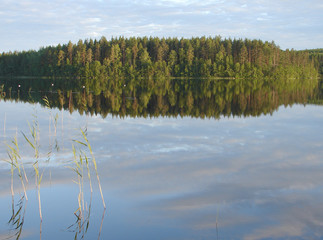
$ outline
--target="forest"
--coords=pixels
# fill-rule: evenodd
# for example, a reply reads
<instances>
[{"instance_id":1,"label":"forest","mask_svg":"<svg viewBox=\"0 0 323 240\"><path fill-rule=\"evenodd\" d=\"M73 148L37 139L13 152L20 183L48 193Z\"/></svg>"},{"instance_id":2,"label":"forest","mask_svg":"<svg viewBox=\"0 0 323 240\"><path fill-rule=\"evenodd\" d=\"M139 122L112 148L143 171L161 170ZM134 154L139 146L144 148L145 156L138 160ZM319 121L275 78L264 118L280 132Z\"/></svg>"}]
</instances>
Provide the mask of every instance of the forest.
<instances>
[{"instance_id":1,"label":"forest","mask_svg":"<svg viewBox=\"0 0 323 240\"><path fill-rule=\"evenodd\" d=\"M0 76L12 77L17 76L27 76L38 77L87 79L87 81L95 80L102 83L113 78L158 78L163 77L238 78L314 78L323 70L322 64L323 60L321 51L310 50L306 51L282 50L273 42L265 42L261 40L237 39L223 39L219 36L214 37L203 37L187 39L147 37L113 38L109 41L104 37L98 40L80 40L75 44L70 41L66 44L62 45L42 47L38 51L32 50L28 51L0 53Z\"/></svg>"},{"instance_id":2,"label":"forest","mask_svg":"<svg viewBox=\"0 0 323 240\"><path fill-rule=\"evenodd\" d=\"M319 69L319 72L322 76L323 74L323 48L319 48L321 49L314 49L306 50L309 52L311 60L312 59L313 59L315 66L315 67Z\"/></svg>"},{"instance_id":3,"label":"forest","mask_svg":"<svg viewBox=\"0 0 323 240\"><path fill-rule=\"evenodd\" d=\"M51 107L67 110L71 113L77 111L81 114L100 115L104 118L109 114L120 117L153 117L166 116L170 117L185 116L200 118L215 118L235 116L259 116L263 114L271 114L282 105L291 105L296 103L305 104L310 102L314 104L322 104L322 96L323 88L318 79L242 79L214 79L210 78L202 79L198 78L176 79L166 78L152 79L143 78L133 79L112 79L102 86L95 81L90 85L83 88L81 81L77 79L71 79L67 81L63 78L54 79L32 78L0 78L0 95L4 101L38 102L45 107L44 96L48 97Z\"/></svg>"}]
</instances>

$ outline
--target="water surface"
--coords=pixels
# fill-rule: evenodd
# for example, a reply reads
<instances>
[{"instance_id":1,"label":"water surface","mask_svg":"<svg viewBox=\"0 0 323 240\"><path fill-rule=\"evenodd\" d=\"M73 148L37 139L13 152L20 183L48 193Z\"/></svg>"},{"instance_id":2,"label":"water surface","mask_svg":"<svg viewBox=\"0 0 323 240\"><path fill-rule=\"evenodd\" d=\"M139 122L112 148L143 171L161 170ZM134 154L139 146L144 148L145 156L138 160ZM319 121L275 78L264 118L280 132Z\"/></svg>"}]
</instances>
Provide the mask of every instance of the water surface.
<instances>
[{"instance_id":1,"label":"water surface","mask_svg":"<svg viewBox=\"0 0 323 240\"><path fill-rule=\"evenodd\" d=\"M84 239L118 239L323 239L323 211L321 205L323 197L323 128L321 123L323 118L323 107L318 105L300 104L281 106L270 114L261 114L256 117L246 116L235 116L215 118L193 118L189 116L146 117L86 115L75 111L70 114L70 110L49 109L38 103L0 101L0 130L2 142L9 142L17 134L27 173L30 181L28 185L28 200L23 207L25 213L21 239L56 239L73 239L78 225L71 226L77 219L73 213L77 208L78 186L72 181L77 179L77 175L65 166L73 166L71 147L74 139L82 139L79 128L87 129L87 135L98 163L99 174L107 207L105 213L103 207L94 172L92 172L93 194L91 202L88 181L85 181L84 194L87 205L91 204L89 227ZM36 115L39 126L41 149L40 165L44 173L41 189L43 220L41 227L38 212L37 193L34 182L34 174L32 166L28 162L33 162L33 153L21 134L29 131L27 121L33 122ZM15 232L10 230L11 226L7 224L12 214L12 200L10 188L10 166L4 162L0 162L0 240ZM18 200L23 195L19 181L15 178L15 209L19 207ZM49 118L58 114L56 134ZM6 159L6 146L1 144L1 159ZM52 149L51 160L46 162L49 149Z\"/></svg>"}]
</instances>

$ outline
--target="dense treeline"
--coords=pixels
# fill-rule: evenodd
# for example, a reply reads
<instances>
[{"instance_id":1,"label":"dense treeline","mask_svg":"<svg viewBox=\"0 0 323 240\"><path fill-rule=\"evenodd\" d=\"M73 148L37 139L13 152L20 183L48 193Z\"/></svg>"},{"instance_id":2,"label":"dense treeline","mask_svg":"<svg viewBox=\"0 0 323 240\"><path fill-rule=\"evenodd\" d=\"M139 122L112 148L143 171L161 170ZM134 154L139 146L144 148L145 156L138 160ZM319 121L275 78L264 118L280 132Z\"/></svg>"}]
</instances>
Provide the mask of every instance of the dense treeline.
<instances>
[{"instance_id":1,"label":"dense treeline","mask_svg":"<svg viewBox=\"0 0 323 240\"><path fill-rule=\"evenodd\" d=\"M170 116L174 117L181 116L188 116L202 118L218 118L222 116L258 116L262 114L270 114L283 104L287 105L296 103L319 102L322 97L321 90L317 93L318 79L235 79L226 80L210 79L181 79L159 78L158 80L142 78L124 81L123 84L117 84L105 85L98 89L94 89L100 85L93 83L89 90L80 85L78 79L71 79L67 81L63 79L14 79L0 79L0 95L6 101L12 99L29 102L39 102L46 107L43 97L47 96L51 106L67 110L71 112L77 111L81 114L100 114L103 118L110 114L116 116L147 117Z\"/></svg>"},{"instance_id":2,"label":"dense treeline","mask_svg":"<svg viewBox=\"0 0 323 240\"><path fill-rule=\"evenodd\" d=\"M220 37L206 37L186 39L146 37L138 38L133 37L128 39L123 37L113 38L109 41L104 37L99 40L79 40L77 44L70 43L62 45L45 47L37 51L12 52L0 54L0 76L40 76L57 77L76 76L91 79L96 78L103 81L110 77L127 78L168 76L173 77L263 77L298 78L316 77L318 73L316 56L312 55L311 59L308 51L282 50L272 42L264 42L260 40L224 39Z\"/></svg>"},{"instance_id":3,"label":"dense treeline","mask_svg":"<svg viewBox=\"0 0 323 240\"><path fill-rule=\"evenodd\" d=\"M315 49L307 50L309 52L310 56L310 57L314 63L315 68L319 69L320 74L323 75L323 48L319 49Z\"/></svg>"}]
</instances>

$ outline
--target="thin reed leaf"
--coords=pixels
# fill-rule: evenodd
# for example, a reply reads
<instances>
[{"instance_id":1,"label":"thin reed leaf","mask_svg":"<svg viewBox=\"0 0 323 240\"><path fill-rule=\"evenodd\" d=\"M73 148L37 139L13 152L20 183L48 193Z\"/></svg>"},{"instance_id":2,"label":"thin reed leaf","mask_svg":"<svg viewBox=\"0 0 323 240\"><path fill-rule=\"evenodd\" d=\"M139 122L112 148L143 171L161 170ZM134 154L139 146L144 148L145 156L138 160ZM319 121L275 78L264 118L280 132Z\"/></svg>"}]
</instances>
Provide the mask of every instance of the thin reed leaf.
<instances>
[{"instance_id":1,"label":"thin reed leaf","mask_svg":"<svg viewBox=\"0 0 323 240\"><path fill-rule=\"evenodd\" d=\"M25 139L30 145L34 150L35 148L35 147L25 134L22 132L21 132L23 135Z\"/></svg>"},{"instance_id":2,"label":"thin reed leaf","mask_svg":"<svg viewBox=\"0 0 323 240\"><path fill-rule=\"evenodd\" d=\"M44 101L47 108L51 108L50 107L49 101L47 96L45 96L43 97L43 101Z\"/></svg>"},{"instance_id":3,"label":"thin reed leaf","mask_svg":"<svg viewBox=\"0 0 323 240\"><path fill-rule=\"evenodd\" d=\"M92 156L93 152L91 146L92 145L90 145L85 132L81 129L81 134L82 132L83 137L86 142L87 145L85 146L89 146L88 147Z\"/></svg>"},{"instance_id":4,"label":"thin reed leaf","mask_svg":"<svg viewBox=\"0 0 323 240\"><path fill-rule=\"evenodd\" d=\"M2 161L9 163L10 165L16 168L17 168L17 167L14 162L7 160L3 159Z\"/></svg>"},{"instance_id":5,"label":"thin reed leaf","mask_svg":"<svg viewBox=\"0 0 323 240\"><path fill-rule=\"evenodd\" d=\"M21 205L15 215L12 216L8 223L9 223L16 218L19 214L22 208L22 207Z\"/></svg>"},{"instance_id":6,"label":"thin reed leaf","mask_svg":"<svg viewBox=\"0 0 323 240\"><path fill-rule=\"evenodd\" d=\"M39 176L39 171L36 165L37 164L33 164L33 166L36 176Z\"/></svg>"},{"instance_id":7,"label":"thin reed leaf","mask_svg":"<svg viewBox=\"0 0 323 240\"><path fill-rule=\"evenodd\" d=\"M14 154L14 155L19 157L20 159L20 156L18 152L20 151L18 150L17 150L9 145L10 144L6 144L6 145Z\"/></svg>"},{"instance_id":8,"label":"thin reed leaf","mask_svg":"<svg viewBox=\"0 0 323 240\"><path fill-rule=\"evenodd\" d=\"M78 174L81 178L82 176L78 170L77 168L72 168L74 167L67 166L67 168L69 168L76 173L77 173L77 176ZM78 184L78 183L73 180L73 182L74 182Z\"/></svg>"},{"instance_id":9,"label":"thin reed leaf","mask_svg":"<svg viewBox=\"0 0 323 240\"><path fill-rule=\"evenodd\" d=\"M20 223L20 215L18 219L14 221L13 225L17 225L17 229Z\"/></svg>"},{"instance_id":10,"label":"thin reed leaf","mask_svg":"<svg viewBox=\"0 0 323 240\"><path fill-rule=\"evenodd\" d=\"M15 136L13 141L12 142L15 146L18 152L19 152L19 148L17 138L17 136Z\"/></svg>"},{"instance_id":11,"label":"thin reed leaf","mask_svg":"<svg viewBox=\"0 0 323 240\"><path fill-rule=\"evenodd\" d=\"M97 164L95 158L90 144L87 138L86 133L86 132L81 129L81 134L82 132L83 137L86 142L88 148L92 157L92 161L94 166L97 178L98 183L101 196L102 200L102 202L105 209L106 207L104 199L102 190L100 181L98 172L97 168Z\"/></svg>"},{"instance_id":12,"label":"thin reed leaf","mask_svg":"<svg viewBox=\"0 0 323 240\"><path fill-rule=\"evenodd\" d=\"M74 145L72 143L72 149L74 158L76 158L76 151Z\"/></svg>"},{"instance_id":13,"label":"thin reed leaf","mask_svg":"<svg viewBox=\"0 0 323 240\"><path fill-rule=\"evenodd\" d=\"M23 188L25 197L26 197L26 200L28 200L25 186L24 181L22 175L22 173L24 173L26 182L28 183L27 177L25 171L23 167L23 164L18 161L21 159L19 152L19 149L18 144L16 136L12 142L11 140L11 142L13 146L6 144L7 146L7 153L10 160L11 161L5 161L8 162L11 166L11 174L12 180L11 187L12 195L14 195L13 184L13 174L15 169L17 169L19 178L20 178L21 184Z\"/></svg>"},{"instance_id":14,"label":"thin reed leaf","mask_svg":"<svg viewBox=\"0 0 323 240\"><path fill-rule=\"evenodd\" d=\"M18 233L16 239L20 239L21 234L22 232L22 228L20 228Z\"/></svg>"},{"instance_id":15,"label":"thin reed leaf","mask_svg":"<svg viewBox=\"0 0 323 240\"><path fill-rule=\"evenodd\" d=\"M74 161L77 167L77 169L80 169L81 168L78 162L76 160Z\"/></svg>"},{"instance_id":16,"label":"thin reed leaf","mask_svg":"<svg viewBox=\"0 0 323 240\"><path fill-rule=\"evenodd\" d=\"M88 158L84 153L84 157L87 165L88 164L89 164Z\"/></svg>"},{"instance_id":17,"label":"thin reed leaf","mask_svg":"<svg viewBox=\"0 0 323 240\"><path fill-rule=\"evenodd\" d=\"M71 140L82 145L86 146L87 148L87 144L77 140Z\"/></svg>"},{"instance_id":18,"label":"thin reed leaf","mask_svg":"<svg viewBox=\"0 0 323 240\"><path fill-rule=\"evenodd\" d=\"M81 153L79 156L79 161L82 166L83 164L83 159Z\"/></svg>"},{"instance_id":19,"label":"thin reed leaf","mask_svg":"<svg viewBox=\"0 0 323 240\"><path fill-rule=\"evenodd\" d=\"M40 185L43 177L43 173L42 173L38 181L39 186Z\"/></svg>"}]
</instances>

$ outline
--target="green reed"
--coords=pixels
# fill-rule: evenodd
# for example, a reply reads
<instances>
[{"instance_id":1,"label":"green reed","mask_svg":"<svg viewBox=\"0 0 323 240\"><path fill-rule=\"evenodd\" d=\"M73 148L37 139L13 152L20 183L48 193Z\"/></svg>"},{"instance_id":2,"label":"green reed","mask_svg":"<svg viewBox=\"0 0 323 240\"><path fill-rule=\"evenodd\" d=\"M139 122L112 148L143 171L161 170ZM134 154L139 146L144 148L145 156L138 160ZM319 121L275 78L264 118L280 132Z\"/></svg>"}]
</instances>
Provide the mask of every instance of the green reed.
<instances>
[{"instance_id":1,"label":"green reed","mask_svg":"<svg viewBox=\"0 0 323 240\"><path fill-rule=\"evenodd\" d=\"M81 129L81 140L72 140L76 145L72 144L72 149L74 158L73 165L69 166L77 175L77 180L73 181L78 185L79 191L77 199L78 208L74 213L77 218L76 223L78 230L76 236L80 233L82 233L81 239L83 238L89 226L89 221L91 210L92 197L93 189L91 177L91 171L93 166L95 172L101 197L105 212L106 207L102 191L96 160L91 146L87 137L87 133ZM34 113L32 123L28 122L29 130L28 134L21 131L21 133L24 139L33 151L33 160L31 164L35 175L35 182L37 193L39 211L40 221L40 235L41 237L42 219L42 210L40 189L44 173L40 168L39 160L41 155L40 150L40 131L36 113ZM11 165L11 190L13 201L13 211L12 216L9 222L12 224L20 223L24 218L20 217L22 207L17 212L14 211L14 173L17 172L24 192L24 197L25 201L28 201L26 186L28 184L28 180L22 159L19 149L17 135L11 142L10 144L6 144L9 160L4 160ZM57 130L58 114L53 116L48 98L46 96L42 99L49 110L50 108L49 133L51 137L51 124L53 124L55 137L56 137ZM89 204L88 205L85 201L84 191L86 178L88 179L91 196ZM52 152L52 145L50 140L50 148L47 154L48 161L50 160ZM21 233L22 225L18 224L17 227L21 227L17 235L18 239ZM100 233L102 226L102 222L101 224ZM57 145L57 152L59 148ZM102 220L103 223L104 214Z\"/></svg>"},{"instance_id":2,"label":"green reed","mask_svg":"<svg viewBox=\"0 0 323 240\"><path fill-rule=\"evenodd\" d=\"M79 191L77 200L78 202L78 207L74 214L77 218L76 222L69 227L68 226L68 230L69 230L76 226L75 233L75 239L77 239L78 235L81 234L81 239L83 239L88 229L91 209L92 198L92 194L93 190L92 187L90 170L88 158L85 152L80 148L76 149L73 143L72 147L74 159L73 162L73 166L67 166L71 169L77 174L77 181L73 181L79 186ZM90 202L88 206L85 204L84 195L84 181L85 171L87 172L87 176L89 180L91 195ZM74 141L83 145L82 143L76 140L72 140ZM87 215L84 214L87 210Z\"/></svg>"},{"instance_id":3,"label":"green reed","mask_svg":"<svg viewBox=\"0 0 323 240\"><path fill-rule=\"evenodd\" d=\"M12 195L14 195L13 182L14 175L14 171L17 170L18 171L18 175L23 189L26 200L28 200L25 184L25 182L28 183L28 179L23 165L19 151L19 147L18 145L17 138L16 136L12 142L12 146L6 143L7 147L7 153L10 160L3 160L7 162L11 165L11 189Z\"/></svg>"},{"instance_id":4,"label":"green reed","mask_svg":"<svg viewBox=\"0 0 323 240\"><path fill-rule=\"evenodd\" d=\"M47 109L49 109L50 113L49 118L49 131L51 135L51 122L53 122L54 130L54 134L56 137L57 132L57 128L58 118L59 116L57 112L54 117L51 110L51 108L48 97L44 95L43 100Z\"/></svg>"},{"instance_id":5,"label":"green reed","mask_svg":"<svg viewBox=\"0 0 323 240\"><path fill-rule=\"evenodd\" d=\"M10 160L3 160L10 164L11 168L11 183L12 205L12 214L8 224L12 226L12 230L16 233L8 238L16 237L16 240L20 238L22 231L26 209L26 205L28 201L27 193L26 188L26 184L28 184L28 180L23 163L21 159L17 137L16 135L11 142L11 144L5 143L7 147L7 153ZM15 200L14 181L14 172L17 171L23 190L24 194L19 200L17 205L18 209L16 212Z\"/></svg>"},{"instance_id":6,"label":"green reed","mask_svg":"<svg viewBox=\"0 0 323 240\"><path fill-rule=\"evenodd\" d=\"M43 171L42 173L40 173L39 162L39 147L40 149L39 142L39 131L37 117L36 120L33 120L33 124L31 126L28 121L28 123L31 137L28 138L22 131L22 134L26 141L27 141L34 151L34 156L35 160L32 165L35 173L35 182L37 190L39 209L40 220L42 221L41 199L40 194L40 187L43 175Z\"/></svg>"},{"instance_id":7,"label":"green reed","mask_svg":"<svg viewBox=\"0 0 323 240\"><path fill-rule=\"evenodd\" d=\"M52 134L51 129L51 124L53 123L54 128L55 144L55 148L57 151L58 153L59 149L59 148L56 136L57 134L57 129L58 117L59 117L58 113L54 116L53 116L50 104L47 96L44 96L43 99L44 102L46 107L49 111L49 149L47 153L47 163L50 161L53 150L52 137L51 139ZM49 173L50 175L50 183L51 181L51 169Z\"/></svg>"},{"instance_id":8,"label":"green reed","mask_svg":"<svg viewBox=\"0 0 323 240\"><path fill-rule=\"evenodd\" d=\"M95 171L100 192L102 200L102 202L105 209L106 207L102 191L100 180L97 168L97 165L94 154L92 150L92 148L88 140L85 132L81 129L81 132L83 137L85 141L85 143L82 143L87 147L90 152L92 158L91 159L94 166Z\"/></svg>"},{"instance_id":9,"label":"green reed","mask_svg":"<svg viewBox=\"0 0 323 240\"><path fill-rule=\"evenodd\" d=\"M77 239L80 235L80 239L83 239L88 229L91 210L92 198L93 189L92 185L91 176L91 170L90 165L93 165L96 175L104 209L100 228L99 237L101 232L104 215L106 208L103 196L99 177L97 169L97 164L90 144L87 138L86 131L81 130L82 136L82 140L73 140L76 145L72 145L74 159L73 161L73 165L67 167L76 173L77 179L75 182L79 187L79 191L77 200L78 204L78 207L74 213L77 218L75 223L67 228L75 233L74 239ZM91 196L90 200L89 205L85 205L84 194L84 182L87 174ZM87 157L87 152L90 152L91 158Z\"/></svg>"}]
</instances>

